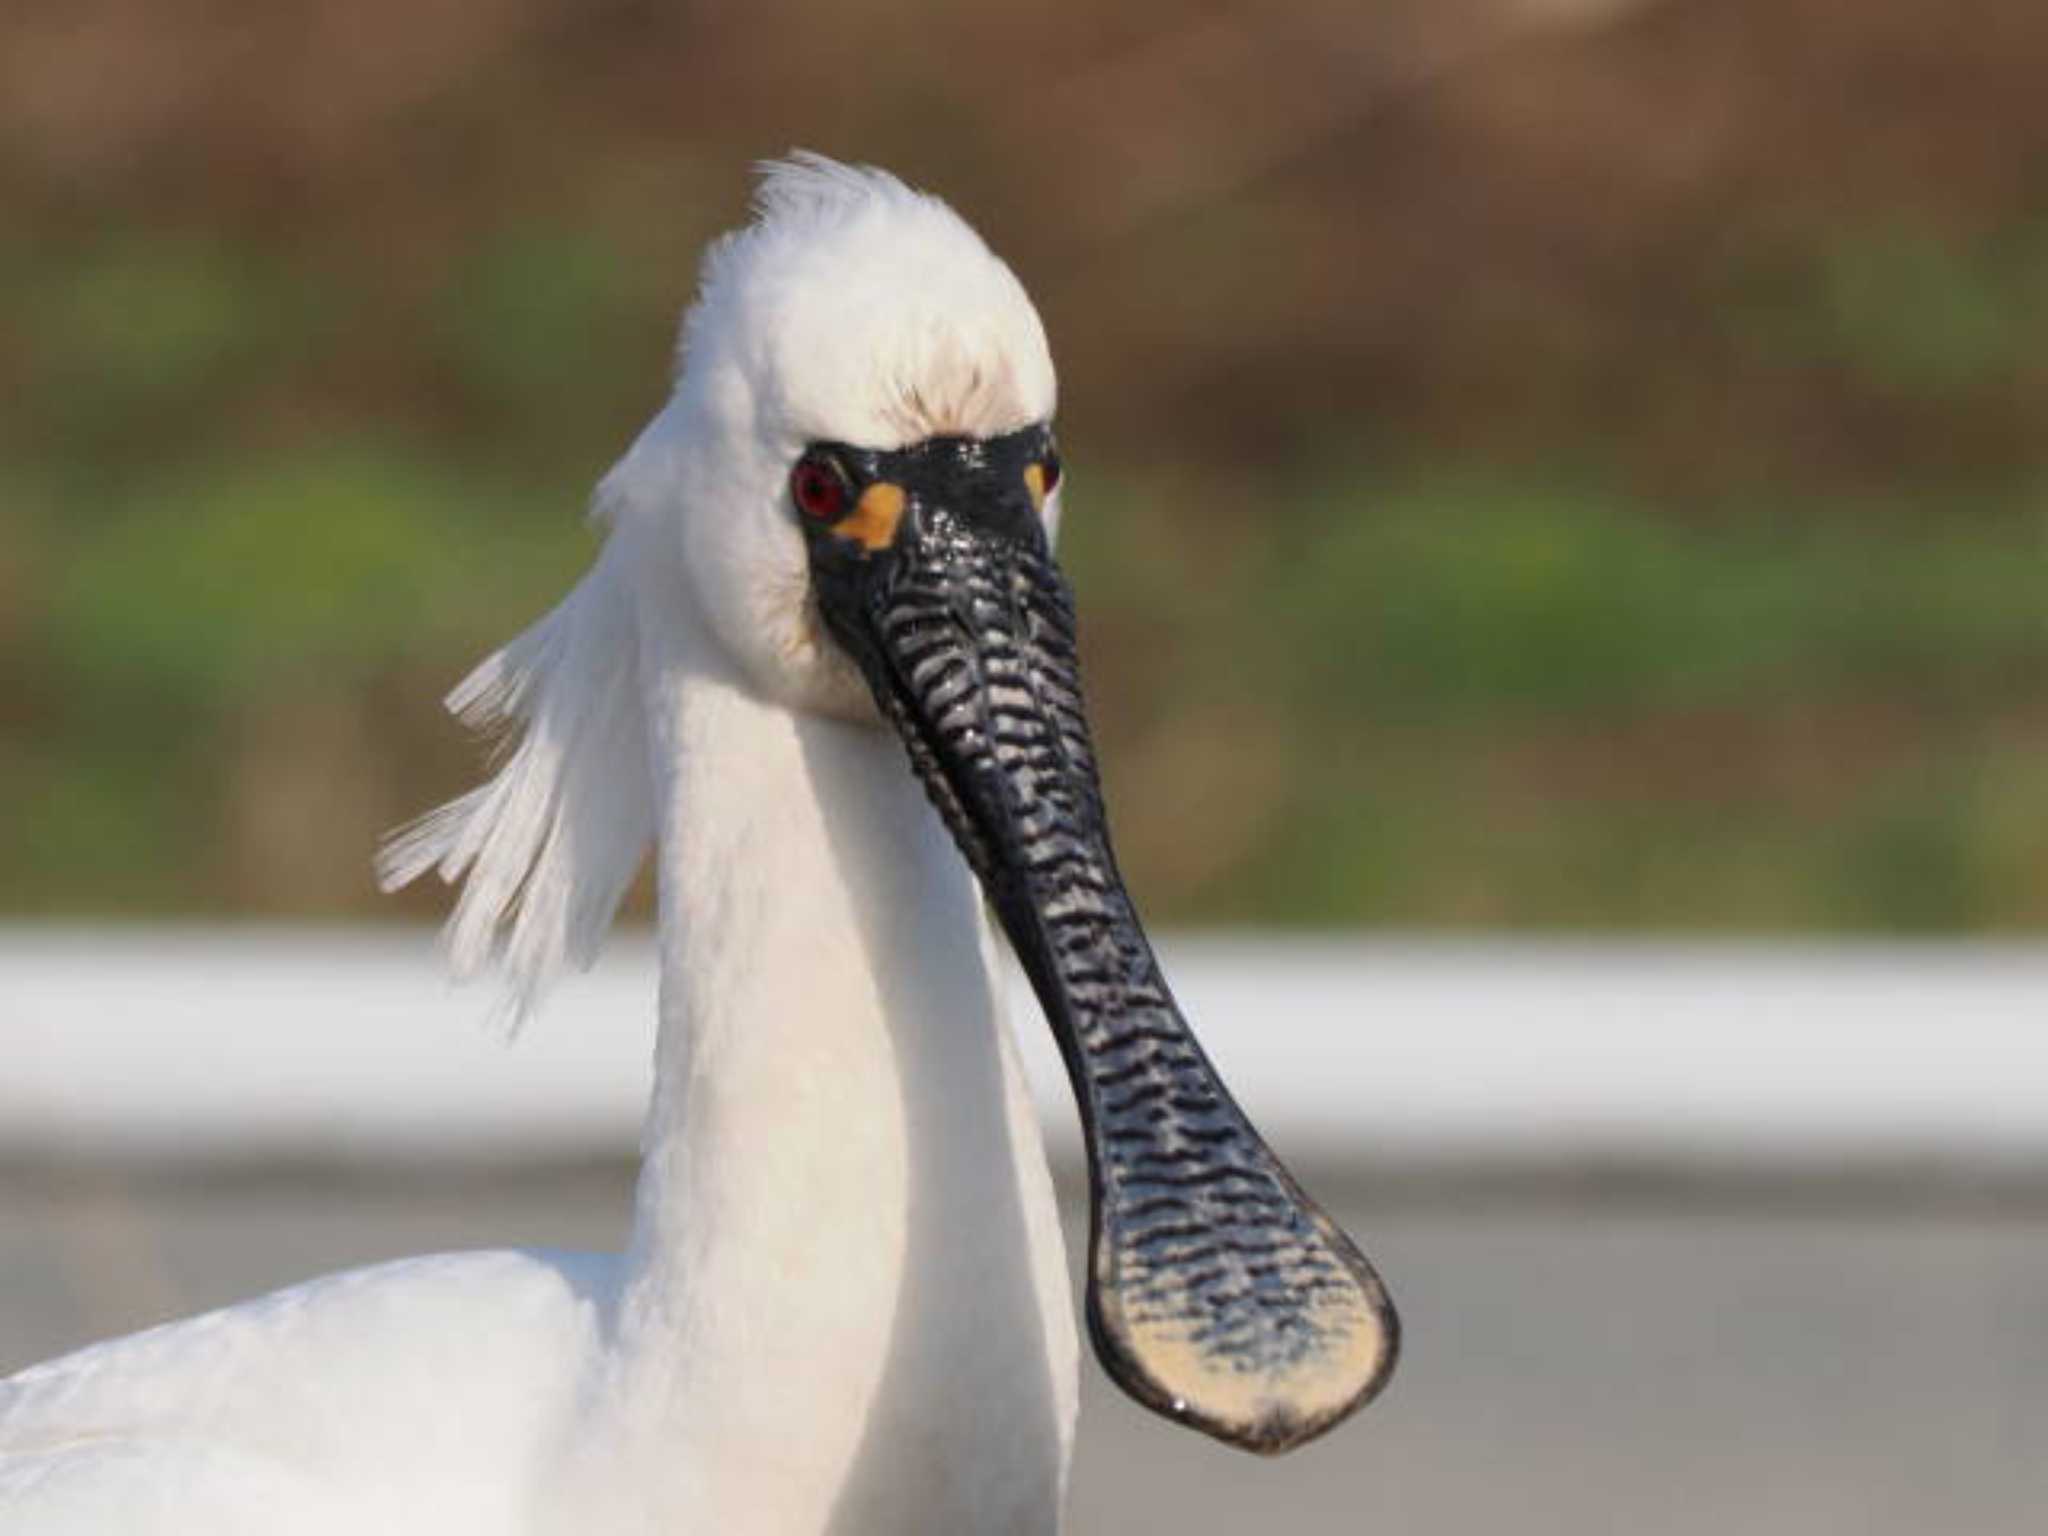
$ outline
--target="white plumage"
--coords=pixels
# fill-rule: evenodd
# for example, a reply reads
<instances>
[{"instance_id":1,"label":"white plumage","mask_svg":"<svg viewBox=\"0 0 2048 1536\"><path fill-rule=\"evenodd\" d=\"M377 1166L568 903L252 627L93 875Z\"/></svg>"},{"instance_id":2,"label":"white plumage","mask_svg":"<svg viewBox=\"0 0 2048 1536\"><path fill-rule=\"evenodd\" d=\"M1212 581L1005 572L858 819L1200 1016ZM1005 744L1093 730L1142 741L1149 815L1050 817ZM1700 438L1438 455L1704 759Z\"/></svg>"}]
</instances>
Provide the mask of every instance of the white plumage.
<instances>
[{"instance_id":1,"label":"white plumage","mask_svg":"<svg viewBox=\"0 0 2048 1536\"><path fill-rule=\"evenodd\" d=\"M447 698L449 710L480 733L517 730L516 744L494 778L398 833L379 857L379 874L388 889L407 884L431 870L463 886L445 936L452 966L459 979L472 979L496 959L508 980L507 1010L515 1026L529 1017L565 960L587 969L655 833L654 798L628 573L634 538L630 533L609 541L595 568L554 611L472 672Z\"/></svg>"},{"instance_id":2,"label":"white plumage","mask_svg":"<svg viewBox=\"0 0 2048 1536\"><path fill-rule=\"evenodd\" d=\"M657 1068L630 1248L622 1256L500 1252L425 1257L346 1274L70 1355L0 1383L0 1533L158 1533L706 1533L1047 1532L1056 1528L1072 1440L1078 1352L1050 1180L1001 1009L993 942L974 883L848 663L820 634L786 490L789 463L808 441L899 447L939 433L998 434L1051 417L1054 379L1040 323L1016 279L951 211L882 174L803 156L766 171L755 224L712 248L673 396L599 490L605 552L562 606L480 668L450 700L465 717L524 731L493 779L398 837L383 866L392 884L433 869L466 881L448 932L459 970L501 959L516 1015L531 1011L562 962L587 963L650 841L660 872L662 976Z\"/></svg>"}]
</instances>

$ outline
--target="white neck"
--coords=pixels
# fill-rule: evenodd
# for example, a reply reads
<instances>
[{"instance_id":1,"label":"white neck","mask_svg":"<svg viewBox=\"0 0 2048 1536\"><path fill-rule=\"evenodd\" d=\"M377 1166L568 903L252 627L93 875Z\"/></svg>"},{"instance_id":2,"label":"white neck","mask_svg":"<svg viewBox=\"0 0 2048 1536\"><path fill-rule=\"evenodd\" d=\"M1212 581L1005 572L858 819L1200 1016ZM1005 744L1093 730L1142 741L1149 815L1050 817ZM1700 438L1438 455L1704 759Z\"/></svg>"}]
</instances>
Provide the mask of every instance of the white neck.
<instances>
[{"instance_id":1,"label":"white neck","mask_svg":"<svg viewBox=\"0 0 2048 1536\"><path fill-rule=\"evenodd\" d=\"M634 1230L600 1410L614 1409L612 1452L635 1457L626 1485L660 1489L642 1517L657 1526L672 1505L683 1529L796 1533L918 1529L1052 1531L1072 1436L1076 1350L1062 1251L1038 1133L1002 1015L993 948L972 878L916 785L900 745L880 729L796 714L751 694L677 604L641 629L660 834L661 1023Z\"/></svg>"}]
</instances>

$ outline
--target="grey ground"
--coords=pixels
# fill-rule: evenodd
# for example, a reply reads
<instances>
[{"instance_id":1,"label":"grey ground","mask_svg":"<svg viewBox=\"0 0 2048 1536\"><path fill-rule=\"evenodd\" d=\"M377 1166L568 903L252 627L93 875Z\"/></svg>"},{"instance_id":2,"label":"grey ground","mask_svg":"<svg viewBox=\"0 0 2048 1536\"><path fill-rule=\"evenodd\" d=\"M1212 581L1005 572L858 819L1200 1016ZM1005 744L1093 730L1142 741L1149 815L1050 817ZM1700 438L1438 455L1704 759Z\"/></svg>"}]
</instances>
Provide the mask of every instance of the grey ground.
<instances>
[{"instance_id":1,"label":"grey ground","mask_svg":"<svg viewBox=\"0 0 2048 1536\"><path fill-rule=\"evenodd\" d=\"M1325 1441L1280 1462L1256 1461L1155 1421L1121 1399L1089 1363L1072 1521L1075 1532L1477 1532L2016 1533L2048 1530L2048 1202L1937 1185L1890 1193L1883 1183L1618 1184L1550 1178L1356 1180L1304 1171L1387 1273L1408 1322L1407 1356L1387 1398ZM84 1341L332 1269L401 1253L497 1244L616 1246L625 1222L628 1170L602 1165L486 1175L447 1170L154 1172L107 1169L0 1169L0 1372Z\"/></svg>"}]
</instances>

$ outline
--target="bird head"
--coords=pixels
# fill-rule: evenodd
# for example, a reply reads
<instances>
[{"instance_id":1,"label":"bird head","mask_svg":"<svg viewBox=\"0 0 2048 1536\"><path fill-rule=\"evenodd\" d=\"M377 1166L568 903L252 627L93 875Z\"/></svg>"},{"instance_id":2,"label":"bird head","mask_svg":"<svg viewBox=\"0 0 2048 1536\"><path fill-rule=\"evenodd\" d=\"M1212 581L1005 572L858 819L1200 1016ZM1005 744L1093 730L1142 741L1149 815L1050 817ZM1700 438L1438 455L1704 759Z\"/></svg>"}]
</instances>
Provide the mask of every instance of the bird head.
<instances>
[{"instance_id":1,"label":"bird head","mask_svg":"<svg viewBox=\"0 0 2048 1536\"><path fill-rule=\"evenodd\" d=\"M967 466L982 452L1018 477L1035 462L1033 512L1049 538L1059 506L1051 425L1057 392L1043 325L1017 277L948 206L883 172L801 155L765 168L753 223L713 244L705 260L700 296L684 321L675 394L614 479L631 486L637 457L661 455L661 473L643 478L664 493L649 510L660 546L677 556L696 607L757 688L792 707L872 719L876 708L845 650L829 640L814 577L819 533L879 547L882 525L899 510L916 515L942 487L978 496ZM1005 503L1031 497L1026 481L1015 477Z\"/></svg>"}]
</instances>

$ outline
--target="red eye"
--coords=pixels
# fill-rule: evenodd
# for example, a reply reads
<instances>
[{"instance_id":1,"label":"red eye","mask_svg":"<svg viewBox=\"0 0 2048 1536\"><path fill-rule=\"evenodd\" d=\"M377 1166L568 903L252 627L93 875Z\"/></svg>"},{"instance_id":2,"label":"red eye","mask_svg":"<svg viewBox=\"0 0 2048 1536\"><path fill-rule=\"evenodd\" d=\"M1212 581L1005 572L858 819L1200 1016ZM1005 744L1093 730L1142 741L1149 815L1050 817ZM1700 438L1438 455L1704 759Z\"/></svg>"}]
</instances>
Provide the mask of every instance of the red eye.
<instances>
[{"instance_id":1,"label":"red eye","mask_svg":"<svg viewBox=\"0 0 2048 1536\"><path fill-rule=\"evenodd\" d=\"M1049 448L1040 462L1045 496L1049 497L1058 488L1062 475L1062 462L1057 450Z\"/></svg>"},{"instance_id":2,"label":"red eye","mask_svg":"<svg viewBox=\"0 0 2048 1536\"><path fill-rule=\"evenodd\" d=\"M843 473L833 462L822 455L812 454L799 460L791 474L791 494L797 508L806 518L822 522L835 520L846 511L850 495L848 484Z\"/></svg>"}]
</instances>

